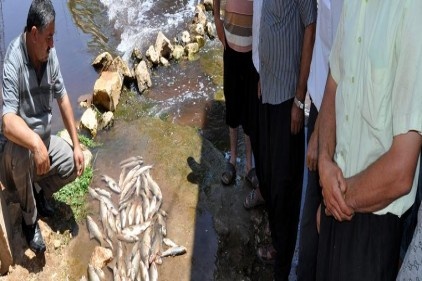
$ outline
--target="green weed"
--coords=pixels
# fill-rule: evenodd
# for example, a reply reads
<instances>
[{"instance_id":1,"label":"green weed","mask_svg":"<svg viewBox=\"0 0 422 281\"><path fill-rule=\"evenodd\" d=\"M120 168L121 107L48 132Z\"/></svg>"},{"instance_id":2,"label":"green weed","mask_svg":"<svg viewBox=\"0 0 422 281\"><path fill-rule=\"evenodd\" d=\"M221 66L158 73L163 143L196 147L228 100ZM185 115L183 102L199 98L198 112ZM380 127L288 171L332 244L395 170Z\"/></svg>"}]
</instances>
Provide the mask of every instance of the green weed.
<instances>
[{"instance_id":1,"label":"green weed","mask_svg":"<svg viewBox=\"0 0 422 281\"><path fill-rule=\"evenodd\" d=\"M87 213L86 199L86 195L93 176L93 171L92 167L86 167L83 174L74 181L65 186L59 191L54 194L55 200L62 202L70 206L72 210L75 220L79 222L85 218Z\"/></svg>"}]
</instances>

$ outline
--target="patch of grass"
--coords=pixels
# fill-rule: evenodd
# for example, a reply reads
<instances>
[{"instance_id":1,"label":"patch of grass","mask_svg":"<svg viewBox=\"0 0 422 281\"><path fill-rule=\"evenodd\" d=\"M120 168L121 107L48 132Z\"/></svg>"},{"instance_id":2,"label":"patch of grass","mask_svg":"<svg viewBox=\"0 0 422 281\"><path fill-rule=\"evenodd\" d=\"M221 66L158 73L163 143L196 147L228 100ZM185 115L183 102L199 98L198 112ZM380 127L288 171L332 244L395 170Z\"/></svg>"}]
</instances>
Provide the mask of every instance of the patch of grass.
<instances>
[{"instance_id":1,"label":"patch of grass","mask_svg":"<svg viewBox=\"0 0 422 281\"><path fill-rule=\"evenodd\" d=\"M87 213L86 199L86 195L93 176L93 171L92 167L86 167L83 174L74 181L63 187L61 190L54 194L55 200L62 202L70 206L74 215L75 221L79 222L85 218Z\"/></svg>"},{"instance_id":2,"label":"patch of grass","mask_svg":"<svg viewBox=\"0 0 422 281\"><path fill-rule=\"evenodd\" d=\"M96 142L91 138L81 134L78 134L78 136L79 142L89 148L91 148L95 147L100 146L100 144Z\"/></svg>"}]
</instances>

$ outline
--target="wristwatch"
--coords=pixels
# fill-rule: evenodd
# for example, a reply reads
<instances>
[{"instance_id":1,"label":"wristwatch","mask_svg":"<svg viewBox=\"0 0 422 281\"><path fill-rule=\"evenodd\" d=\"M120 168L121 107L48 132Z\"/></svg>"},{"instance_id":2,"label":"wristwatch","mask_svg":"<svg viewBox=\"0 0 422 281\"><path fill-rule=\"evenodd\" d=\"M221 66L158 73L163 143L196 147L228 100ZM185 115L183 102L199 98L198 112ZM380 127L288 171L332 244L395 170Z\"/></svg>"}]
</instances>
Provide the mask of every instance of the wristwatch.
<instances>
[{"instance_id":1,"label":"wristwatch","mask_svg":"<svg viewBox=\"0 0 422 281\"><path fill-rule=\"evenodd\" d=\"M302 102L295 96L294 98L294 102L296 106L302 110L304 109L304 103Z\"/></svg>"}]
</instances>

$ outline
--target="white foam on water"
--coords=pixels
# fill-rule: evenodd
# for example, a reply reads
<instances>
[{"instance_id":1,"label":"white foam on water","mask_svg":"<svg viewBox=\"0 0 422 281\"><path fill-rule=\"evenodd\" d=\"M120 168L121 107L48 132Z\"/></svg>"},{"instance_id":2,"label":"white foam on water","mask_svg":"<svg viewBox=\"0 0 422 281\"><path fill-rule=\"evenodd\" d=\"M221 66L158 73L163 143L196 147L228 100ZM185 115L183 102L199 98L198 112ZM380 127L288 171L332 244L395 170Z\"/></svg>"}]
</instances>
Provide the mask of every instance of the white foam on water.
<instances>
[{"instance_id":1,"label":"white foam on water","mask_svg":"<svg viewBox=\"0 0 422 281\"><path fill-rule=\"evenodd\" d=\"M189 22L193 16L195 7L199 0L180 1L150 0L122 0L118 1L108 0L99 0L105 5L108 10L108 15L110 22L114 23L114 29L121 31L121 40L117 48L123 55L124 60L128 58L132 50L136 47L144 51L148 48L148 46L155 43L155 38L159 31L163 31L164 35L178 33L178 27L181 33L185 27L185 22Z\"/></svg>"}]
</instances>

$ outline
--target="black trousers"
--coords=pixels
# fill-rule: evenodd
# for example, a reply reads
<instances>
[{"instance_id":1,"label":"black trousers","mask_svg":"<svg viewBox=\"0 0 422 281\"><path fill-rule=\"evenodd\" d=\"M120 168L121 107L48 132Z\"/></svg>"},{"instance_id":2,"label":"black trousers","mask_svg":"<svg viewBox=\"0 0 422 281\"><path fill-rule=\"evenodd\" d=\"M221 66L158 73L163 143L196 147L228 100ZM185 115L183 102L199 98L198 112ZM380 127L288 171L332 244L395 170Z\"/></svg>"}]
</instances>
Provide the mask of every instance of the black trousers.
<instances>
[{"instance_id":1,"label":"black trousers","mask_svg":"<svg viewBox=\"0 0 422 281\"><path fill-rule=\"evenodd\" d=\"M331 216L326 216L324 207L322 211L317 262L317 281L390 281L395 280L398 272L398 265L401 235L402 232L401 221L398 216L390 214L380 215L376 215L371 213L365 214L357 213L350 222L338 222Z\"/></svg>"},{"instance_id":2,"label":"black trousers","mask_svg":"<svg viewBox=\"0 0 422 281\"><path fill-rule=\"evenodd\" d=\"M316 214L318 207L322 200L322 195L321 188L319 184L319 178L318 171L308 171L308 181L302 215L300 228L299 251L297 273L297 281L313 281L316 277L316 267L318 248L318 240L319 236L316 225ZM318 112L314 104L312 102L308 123L308 142L313 131Z\"/></svg>"},{"instance_id":3,"label":"black trousers","mask_svg":"<svg viewBox=\"0 0 422 281\"><path fill-rule=\"evenodd\" d=\"M293 98L280 104L276 105L264 104L260 103L259 110L259 135L260 175L258 176L260 181L260 189L265 200L268 212L273 244L278 253L274 271L276 280L288 280L296 239L300 207L303 171L304 147L304 129L296 135L291 135L291 111L293 103Z\"/></svg>"}]
</instances>

